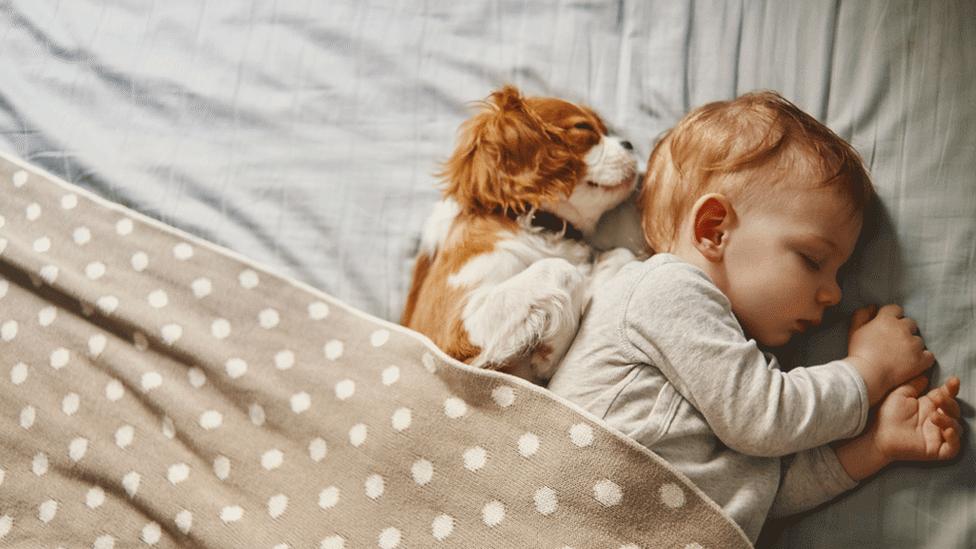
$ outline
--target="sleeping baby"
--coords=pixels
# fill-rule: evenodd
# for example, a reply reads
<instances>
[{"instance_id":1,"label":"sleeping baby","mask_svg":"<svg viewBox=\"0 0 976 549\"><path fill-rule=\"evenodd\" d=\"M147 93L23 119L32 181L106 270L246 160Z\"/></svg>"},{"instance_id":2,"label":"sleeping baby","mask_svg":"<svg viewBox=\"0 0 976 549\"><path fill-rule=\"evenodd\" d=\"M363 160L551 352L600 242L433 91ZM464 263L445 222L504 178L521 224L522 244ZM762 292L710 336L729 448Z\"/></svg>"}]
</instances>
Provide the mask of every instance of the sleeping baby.
<instances>
[{"instance_id":1,"label":"sleeping baby","mask_svg":"<svg viewBox=\"0 0 976 549\"><path fill-rule=\"evenodd\" d=\"M657 255L625 266L611 282L596 289L577 336L548 388L583 407L669 461L721 506L754 543L767 516L781 516L806 510L837 496L895 460L947 460L961 448L957 377L926 393L925 372L935 361L918 334L917 324L896 305L860 309L852 316L847 357L827 364L781 371L776 359L757 346L782 346L795 334L820 324L825 309L841 301L837 272L853 252L861 230L864 212L875 196L869 178L855 150L826 127L774 92L757 92L729 101L712 103L692 111L664 136L651 154L640 202L644 237ZM869 426L868 408L880 402Z\"/></svg>"}]
</instances>

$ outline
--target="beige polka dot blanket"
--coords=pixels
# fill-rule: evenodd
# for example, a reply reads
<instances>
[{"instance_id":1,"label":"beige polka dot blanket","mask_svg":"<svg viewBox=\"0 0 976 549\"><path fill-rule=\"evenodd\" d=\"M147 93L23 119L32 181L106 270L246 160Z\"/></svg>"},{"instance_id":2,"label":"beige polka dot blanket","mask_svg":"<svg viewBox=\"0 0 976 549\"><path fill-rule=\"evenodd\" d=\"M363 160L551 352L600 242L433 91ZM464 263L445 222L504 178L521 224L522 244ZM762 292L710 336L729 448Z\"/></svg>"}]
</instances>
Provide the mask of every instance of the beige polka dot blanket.
<instances>
[{"instance_id":1,"label":"beige polka dot blanket","mask_svg":"<svg viewBox=\"0 0 976 549\"><path fill-rule=\"evenodd\" d=\"M0 547L37 548L183 547L292 549L305 548L725 548L750 546L744 535L709 499L661 460L582 411L539 388L503 374L474 370L445 356L422 336L351 308L317 290L275 274L236 255L109 202L21 162L0 157Z\"/></svg>"}]
</instances>

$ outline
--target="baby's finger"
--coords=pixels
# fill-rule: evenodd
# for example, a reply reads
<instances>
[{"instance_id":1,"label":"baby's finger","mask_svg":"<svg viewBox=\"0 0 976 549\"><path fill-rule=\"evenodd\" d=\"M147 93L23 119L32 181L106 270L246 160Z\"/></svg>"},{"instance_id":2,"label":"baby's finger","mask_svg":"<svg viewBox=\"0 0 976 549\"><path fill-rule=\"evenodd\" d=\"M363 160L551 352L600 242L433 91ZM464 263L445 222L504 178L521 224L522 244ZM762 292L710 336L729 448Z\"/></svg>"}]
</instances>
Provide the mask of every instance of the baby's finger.
<instances>
[{"instance_id":1,"label":"baby's finger","mask_svg":"<svg viewBox=\"0 0 976 549\"><path fill-rule=\"evenodd\" d=\"M934 406L943 413L953 418L959 418L961 411L958 402L954 399L950 390L945 384L932 390L927 395L931 400Z\"/></svg>"},{"instance_id":2,"label":"baby's finger","mask_svg":"<svg viewBox=\"0 0 976 549\"><path fill-rule=\"evenodd\" d=\"M954 428L958 426L955 420L949 416L944 414L940 414L936 413L931 415L928 419L941 430L944 431L948 429Z\"/></svg>"},{"instance_id":3,"label":"baby's finger","mask_svg":"<svg viewBox=\"0 0 976 549\"><path fill-rule=\"evenodd\" d=\"M961 383L959 378L955 376L951 376L946 382L945 385L948 389L951 395L954 397L958 394L960 387Z\"/></svg>"},{"instance_id":4,"label":"baby's finger","mask_svg":"<svg viewBox=\"0 0 976 549\"><path fill-rule=\"evenodd\" d=\"M913 319L906 317L901 320L909 328L909 333L914 334L918 334L919 330L917 322Z\"/></svg>"},{"instance_id":5,"label":"baby's finger","mask_svg":"<svg viewBox=\"0 0 976 549\"><path fill-rule=\"evenodd\" d=\"M877 308L875 305L870 305L856 310L853 314L852 317L849 330L849 335L861 327L868 322L875 316Z\"/></svg>"},{"instance_id":6,"label":"baby's finger","mask_svg":"<svg viewBox=\"0 0 976 549\"><path fill-rule=\"evenodd\" d=\"M902 307L896 304L889 304L882 307L878 310L878 316L884 315L891 316L896 318L900 318L904 316L904 311Z\"/></svg>"}]
</instances>

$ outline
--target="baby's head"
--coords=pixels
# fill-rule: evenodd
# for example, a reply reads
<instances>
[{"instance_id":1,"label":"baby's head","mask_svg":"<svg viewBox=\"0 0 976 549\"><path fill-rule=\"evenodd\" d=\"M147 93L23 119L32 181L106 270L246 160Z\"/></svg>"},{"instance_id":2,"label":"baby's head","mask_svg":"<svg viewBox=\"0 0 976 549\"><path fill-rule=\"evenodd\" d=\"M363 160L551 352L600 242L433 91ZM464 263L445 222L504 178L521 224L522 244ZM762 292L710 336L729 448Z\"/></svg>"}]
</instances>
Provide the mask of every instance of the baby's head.
<instances>
[{"instance_id":1,"label":"baby's head","mask_svg":"<svg viewBox=\"0 0 976 549\"><path fill-rule=\"evenodd\" d=\"M702 268L728 298L746 333L761 343L774 346L785 344L792 335L820 322L825 309L841 300L837 272L851 255L862 227L863 213L874 195L871 182L856 151L828 128L774 92L754 92L733 100L708 104L689 113L660 140L651 154L640 200L643 233L649 246L655 251L672 253Z\"/></svg>"}]
</instances>

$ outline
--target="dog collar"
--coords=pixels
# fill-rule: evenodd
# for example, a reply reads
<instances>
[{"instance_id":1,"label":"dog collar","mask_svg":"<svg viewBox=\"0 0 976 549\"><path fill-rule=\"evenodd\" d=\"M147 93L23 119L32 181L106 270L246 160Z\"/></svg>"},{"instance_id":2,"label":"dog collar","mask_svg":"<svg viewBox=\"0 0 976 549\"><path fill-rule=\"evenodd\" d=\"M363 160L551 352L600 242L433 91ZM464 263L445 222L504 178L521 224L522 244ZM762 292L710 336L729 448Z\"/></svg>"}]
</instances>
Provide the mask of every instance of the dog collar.
<instances>
[{"instance_id":1,"label":"dog collar","mask_svg":"<svg viewBox=\"0 0 976 549\"><path fill-rule=\"evenodd\" d=\"M545 230L557 233L561 233L567 238L574 240L583 240L583 233L571 223L560 217L550 212L538 210L531 214L530 225L541 228ZM519 215L509 210L505 213L512 219L518 219Z\"/></svg>"}]
</instances>

